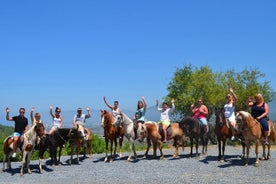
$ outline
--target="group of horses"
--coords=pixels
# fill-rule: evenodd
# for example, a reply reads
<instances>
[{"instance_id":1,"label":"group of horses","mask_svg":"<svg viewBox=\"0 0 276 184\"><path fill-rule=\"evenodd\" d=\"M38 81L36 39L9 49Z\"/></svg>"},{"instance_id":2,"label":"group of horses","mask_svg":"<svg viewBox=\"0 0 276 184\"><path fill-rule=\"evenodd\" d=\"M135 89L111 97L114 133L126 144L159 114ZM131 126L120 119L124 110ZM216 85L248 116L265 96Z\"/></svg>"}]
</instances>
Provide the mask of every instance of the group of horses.
<instances>
[{"instance_id":1,"label":"group of horses","mask_svg":"<svg viewBox=\"0 0 276 184\"><path fill-rule=\"evenodd\" d=\"M22 164L20 172L20 176L23 176L25 166L29 172L27 173L32 173L30 169L30 157L32 152L36 149L39 153L39 170L42 174L43 168L42 162L45 151L49 150L51 161L51 165L56 165L61 163L60 160L62 149L67 142L69 142L71 150L71 156L67 163L71 165L74 153L78 156L76 162L79 163L79 155L81 147L83 147L84 158L88 152L90 158L92 155L92 132L89 128L85 128L81 125L77 125L71 128L58 128L54 133L50 135L45 133L45 128L43 124L39 123L30 128L27 132L23 134L23 138L22 143L18 146L17 151L22 153ZM6 171L5 164L7 164L7 168L11 170L11 156L13 153L13 137L9 135L4 141L4 154L2 172ZM57 151L59 147L58 156L57 160ZM83 133L86 132L86 135Z\"/></svg>"},{"instance_id":2,"label":"group of horses","mask_svg":"<svg viewBox=\"0 0 276 184\"><path fill-rule=\"evenodd\" d=\"M148 157L148 151L152 144L153 148L153 158L157 158L157 148L160 152L160 159L164 158L162 150L162 143L164 136L159 123L151 121L146 121L138 131L139 135L135 136L134 127L134 122L124 113L119 114L114 120L111 113L103 109L101 112L102 125L104 129L104 133L106 146L106 156L104 160L106 163L109 159L111 163L115 157L117 146L117 138L118 136L127 138L130 144L130 148L131 152L127 160L130 161L133 157L134 161L137 157L134 146L134 141L137 139L142 140L146 139L147 147L144 157ZM249 159L249 149L252 142L255 144L256 161L254 166L259 166L258 150L259 144L262 144L263 150L262 159L270 159L270 153L271 143L276 141L276 132L273 123L269 120L269 136L270 144L268 145L263 144L263 136L260 123L252 117L250 113L243 111L236 112L236 119L237 121L235 129L235 137L240 140L242 147L242 156L245 157L245 165L248 165ZM199 120L191 117L184 117L178 122L171 123L171 124L167 129L168 140L173 140L173 144L175 149L173 157L177 157L179 154L178 149L180 145L184 148L187 136L190 141L190 152L189 156L193 157L193 146L195 146L196 150L195 158L198 159L200 155L199 150L198 152L200 142L202 145L202 149L201 154L207 154L207 148L209 137L208 133L205 128ZM217 139L218 149L218 155L217 160L223 162L224 160L225 148L227 139L231 139L232 133L228 120L225 116L224 109L216 109L215 114L215 125L214 132ZM124 127L120 132L116 132L115 124L120 124ZM111 141L110 160L108 156L108 143ZM112 153L112 149L113 141L115 144L115 148ZM120 148L122 145L122 139L120 139ZM266 146L267 148L267 154L266 151Z\"/></svg>"},{"instance_id":3,"label":"group of horses","mask_svg":"<svg viewBox=\"0 0 276 184\"><path fill-rule=\"evenodd\" d=\"M30 174L31 172L29 167L30 161L30 156L36 144L38 145L39 155L39 169L42 173L42 161L45 151L49 150L52 164L60 164L61 151L67 141L69 141L71 152L71 156L67 164L71 164L74 154L77 154L77 163L79 163L79 155L81 147L83 147L85 158L87 153L92 157L92 131L88 128L84 128L81 124L71 128L59 128L51 135L45 134L45 129L43 125L39 123L27 131L23 136L23 141L16 151L22 153L22 166L20 172L21 177L25 166ZM106 147L106 154L104 162L113 162L117 151L117 140L119 137L119 155L121 158L121 149L124 136L128 139L130 146L130 153L127 159L129 161L137 159L137 154L134 145L135 140L146 140L147 144L147 148L144 157L148 157L148 153L152 144L153 147L153 158L157 158L157 148L160 152L160 159L165 158L162 149L162 142L164 139L164 133L159 123L151 121L147 121L135 132L135 124L126 114L122 113L118 115L114 118L110 112L105 110L101 110L101 124L104 130L104 136ZM197 160L200 154L198 150L200 141L202 145L202 154L207 154L207 147L209 138L208 133L200 121L191 117L185 117L178 122L171 123L167 130L167 134L168 140L173 140L173 145L175 149L173 157L179 156L179 147L182 146L183 151L187 136L190 141L190 157L193 157L193 147L195 143L196 152L195 156ZM259 122L252 117L250 113L244 111L240 111L235 114L237 122L235 127L236 137L240 138L243 148L242 152L245 157L245 165L248 165L249 159L249 149L252 142L255 144L255 151L256 157L255 166L259 166L258 147L261 142L263 149L262 159L270 159L270 150L271 144L267 145L263 144L263 136L261 127ZM217 139L218 149L218 161L224 162L224 157L226 141L232 136L227 118L225 117L223 109L216 109L215 114L215 127L214 131ZM7 167L11 169L11 156L13 152L13 138L10 136L4 140L4 155L2 171L5 171L5 162L7 162ZM276 134L273 122L269 121L269 140L275 142L276 140ZM58 159L57 158L57 149L59 148ZM119 130L117 126L122 126ZM110 150L110 156L107 154Z\"/></svg>"}]
</instances>

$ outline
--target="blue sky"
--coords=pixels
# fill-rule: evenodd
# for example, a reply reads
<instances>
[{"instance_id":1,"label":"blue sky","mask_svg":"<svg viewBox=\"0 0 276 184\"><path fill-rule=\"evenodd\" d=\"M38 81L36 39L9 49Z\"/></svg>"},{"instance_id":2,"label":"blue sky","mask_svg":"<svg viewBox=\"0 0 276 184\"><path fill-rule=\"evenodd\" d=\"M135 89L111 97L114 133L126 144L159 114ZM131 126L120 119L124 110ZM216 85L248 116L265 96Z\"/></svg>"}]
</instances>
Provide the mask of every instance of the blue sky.
<instances>
[{"instance_id":1,"label":"blue sky","mask_svg":"<svg viewBox=\"0 0 276 184\"><path fill-rule=\"evenodd\" d=\"M5 107L10 106L12 115L17 115L19 107L24 107L28 110L33 106L39 111L48 111L49 105L58 106L65 110L70 110L88 106L94 109L104 109L103 96L112 104L114 100L119 100L121 109L130 109L135 110L137 102L144 95L149 106L154 105L156 99L161 100L167 93L167 85L171 80L176 69L188 64L198 67L208 65L215 71L225 71L229 69L240 71L248 67L258 68L262 72L266 74L266 80L271 82L271 86L276 89L275 75L276 45L276 1L227 0L164 1L160 0L146 1L141 0L137 1L92 1L88 0L78 1L63 0L33 1L18 1L0 1L0 60L1 64L0 81L1 86L0 99L0 108L5 113Z\"/></svg>"}]
</instances>

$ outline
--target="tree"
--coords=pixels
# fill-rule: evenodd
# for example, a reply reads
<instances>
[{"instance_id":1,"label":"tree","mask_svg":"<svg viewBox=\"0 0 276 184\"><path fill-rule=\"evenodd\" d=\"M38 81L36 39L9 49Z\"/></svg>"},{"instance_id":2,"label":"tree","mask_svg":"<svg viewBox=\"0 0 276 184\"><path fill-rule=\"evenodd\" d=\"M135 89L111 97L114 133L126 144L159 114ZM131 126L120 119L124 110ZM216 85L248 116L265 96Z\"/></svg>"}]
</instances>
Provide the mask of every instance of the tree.
<instances>
[{"instance_id":1,"label":"tree","mask_svg":"<svg viewBox=\"0 0 276 184\"><path fill-rule=\"evenodd\" d=\"M195 102L200 98L202 98L204 103L209 109L209 113L208 118L210 118L213 114L215 107L222 107L226 102L226 94L228 93L229 87L233 88L238 97L238 100L236 106L236 110L248 110L245 103L248 98L253 96L258 93L262 93L266 102L270 102L272 100L275 93L270 86L269 82L264 79L265 74L261 73L258 69L246 68L242 71L240 73L236 72L232 69L225 72L213 72L209 66L202 66L199 68L193 66L190 64L181 68L177 68L174 74L174 78L169 83L167 88L168 94L164 99L168 101L173 98L175 99L176 111L178 115L183 116L191 115L190 105Z\"/></svg>"}]
</instances>

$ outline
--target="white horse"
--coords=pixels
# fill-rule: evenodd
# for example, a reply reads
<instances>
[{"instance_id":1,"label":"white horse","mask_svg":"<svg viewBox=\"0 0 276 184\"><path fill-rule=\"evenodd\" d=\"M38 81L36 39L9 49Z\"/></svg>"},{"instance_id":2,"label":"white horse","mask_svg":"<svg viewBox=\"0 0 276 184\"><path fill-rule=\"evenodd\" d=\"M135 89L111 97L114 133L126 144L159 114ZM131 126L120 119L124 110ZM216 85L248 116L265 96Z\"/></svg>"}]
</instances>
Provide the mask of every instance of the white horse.
<instances>
[{"instance_id":1,"label":"white horse","mask_svg":"<svg viewBox=\"0 0 276 184\"><path fill-rule=\"evenodd\" d=\"M137 158L137 156L134 145L135 138L134 125L133 121L126 115L126 114L122 113L116 116L116 122L114 124L120 123L123 124L124 128L124 135L128 140L130 144L130 149L131 151L129 156L127 160L130 161L131 161L132 157L135 161ZM132 154L133 152L133 156Z\"/></svg>"},{"instance_id":2,"label":"white horse","mask_svg":"<svg viewBox=\"0 0 276 184\"><path fill-rule=\"evenodd\" d=\"M16 153L17 152L22 152L22 165L20 173L20 176L23 176L23 171L25 164L29 174L31 174L32 173L29 166L30 164L30 157L37 140L37 136L41 136L43 135L45 130L43 124L40 123L36 125L31 127L24 135L23 133L23 141L21 145L17 147ZM7 166L10 170L11 168L11 161L10 159L13 153L13 138L11 135L4 140L4 152L3 163L2 172L6 171L5 170L5 162L7 159Z\"/></svg>"}]
</instances>

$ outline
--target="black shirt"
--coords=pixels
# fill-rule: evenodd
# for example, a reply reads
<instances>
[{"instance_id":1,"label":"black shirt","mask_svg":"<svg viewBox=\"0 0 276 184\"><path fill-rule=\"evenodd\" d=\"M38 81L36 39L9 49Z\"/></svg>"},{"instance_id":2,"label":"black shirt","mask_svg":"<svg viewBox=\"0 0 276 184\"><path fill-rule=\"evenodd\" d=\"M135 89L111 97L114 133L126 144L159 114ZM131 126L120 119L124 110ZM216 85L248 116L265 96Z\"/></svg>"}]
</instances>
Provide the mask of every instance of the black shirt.
<instances>
[{"instance_id":1,"label":"black shirt","mask_svg":"<svg viewBox=\"0 0 276 184\"><path fill-rule=\"evenodd\" d=\"M25 131L25 128L28 124L28 119L25 117L18 116L14 116L13 118L12 116L13 121L15 121L15 125L14 132L17 132L21 134Z\"/></svg>"}]
</instances>

